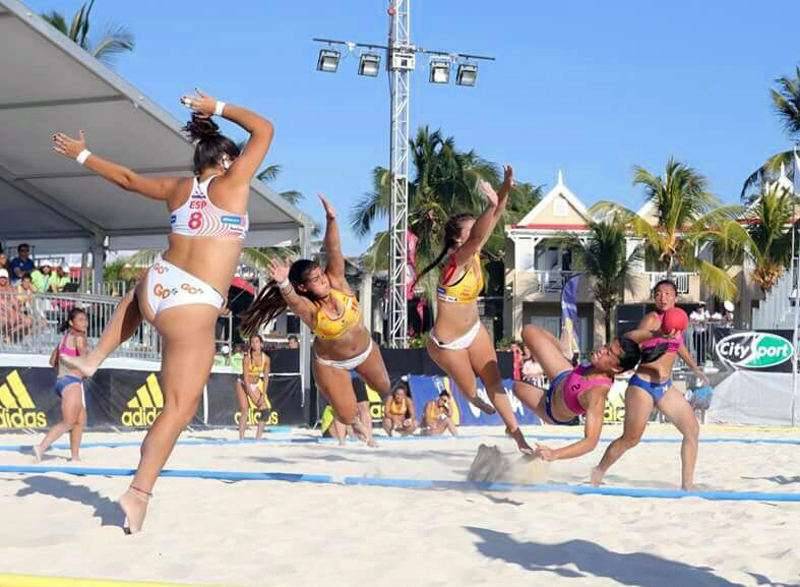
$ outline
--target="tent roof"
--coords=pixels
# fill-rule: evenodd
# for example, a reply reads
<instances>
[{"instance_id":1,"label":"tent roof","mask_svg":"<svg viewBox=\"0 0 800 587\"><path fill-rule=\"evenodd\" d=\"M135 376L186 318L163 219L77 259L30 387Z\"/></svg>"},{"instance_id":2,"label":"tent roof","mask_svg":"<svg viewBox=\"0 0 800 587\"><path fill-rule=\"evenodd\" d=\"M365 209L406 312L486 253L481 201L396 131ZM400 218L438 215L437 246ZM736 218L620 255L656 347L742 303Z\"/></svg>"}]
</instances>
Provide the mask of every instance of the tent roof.
<instances>
[{"instance_id":1,"label":"tent roof","mask_svg":"<svg viewBox=\"0 0 800 587\"><path fill-rule=\"evenodd\" d=\"M169 225L163 204L127 193L52 151L50 136L54 130L84 129L94 150L143 174L191 175L192 146L179 130L181 123L42 19L17 0L0 0L0 37L6 50L0 52L0 217L2 221L0 239L9 244L27 240L36 245L37 252L82 252L99 239L109 237L109 248L117 250L165 246ZM263 184L253 180L249 209L251 231L246 246L267 246L298 237L300 226L312 224L311 220Z\"/></svg>"}]
</instances>

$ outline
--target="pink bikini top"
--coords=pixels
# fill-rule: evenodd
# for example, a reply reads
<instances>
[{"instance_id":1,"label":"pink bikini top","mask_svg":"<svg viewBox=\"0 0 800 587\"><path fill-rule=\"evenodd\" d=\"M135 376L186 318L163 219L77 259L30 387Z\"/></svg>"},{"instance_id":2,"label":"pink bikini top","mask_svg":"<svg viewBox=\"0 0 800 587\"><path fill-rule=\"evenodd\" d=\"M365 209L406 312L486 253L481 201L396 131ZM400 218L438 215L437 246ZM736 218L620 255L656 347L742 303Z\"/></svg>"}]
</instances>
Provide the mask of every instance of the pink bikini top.
<instances>
[{"instance_id":1,"label":"pink bikini top","mask_svg":"<svg viewBox=\"0 0 800 587\"><path fill-rule=\"evenodd\" d=\"M647 349L652 348L661 344L666 344L667 352L677 353L683 343L683 330L674 338L654 337L640 344L640 348L644 350ZM660 321L663 317L663 312L657 312Z\"/></svg>"},{"instance_id":2,"label":"pink bikini top","mask_svg":"<svg viewBox=\"0 0 800 587\"><path fill-rule=\"evenodd\" d=\"M585 380L584 375L593 369L591 365L579 365L572 370L567 376L563 384L562 391L563 400L567 408L577 415L585 414L586 410L581 405L578 400L581 395L590 389L602 386L609 387L614 383L610 377L600 375L586 379Z\"/></svg>"},{"instance_id":3,"label":"pink bikini top","mask_svg":"<svg viewBox=\"0 0 800 587\"><path fill-rule=\"evenodd\" d=\"M245 239L249 226L248 214L240 215L226 211L216 206L208 196L208 188L211 182L216 176L212 176L203 182L199 182L197 177L194 178L190 196L183 204L172 212L170 219L172 233L192 237L213 237L225 239Z\"/></svg>"},{"instance_id":4,"label":"pink bikini top","mask_svg":"<svg viewBox=\"0 0 800 587\"><path fill-rule=\"evenodd\" d=\"M59 354L68 356L75 357L79 356L79 350L76 348L71 348L66 345L68 334L65 334L60 343L58 349Z\"/></svg>"}]
</instances>

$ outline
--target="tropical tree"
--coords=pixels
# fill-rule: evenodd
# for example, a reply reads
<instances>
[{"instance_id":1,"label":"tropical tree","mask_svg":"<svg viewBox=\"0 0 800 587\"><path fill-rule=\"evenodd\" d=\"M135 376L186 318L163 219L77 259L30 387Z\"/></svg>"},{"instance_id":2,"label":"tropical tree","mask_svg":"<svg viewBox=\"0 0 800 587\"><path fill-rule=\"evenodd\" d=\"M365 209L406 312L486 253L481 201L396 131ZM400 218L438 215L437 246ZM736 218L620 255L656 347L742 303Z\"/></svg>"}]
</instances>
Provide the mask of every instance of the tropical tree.
<instances>
[{"instance_id":1,"label":"tropical tree","mask_svg":"<svg viewBox=\"0 0 800 587\"><path fill-rule=\"evenodd\" d=\"M794 196L787 190L774 184L764 190L747 215L749 239L747 251L754 263L752 278L766 294L783 274L790 261L792 253L791 233L787 228L791 225L794 207L797 203Z\"/></svg>"},{"instance_id":2,"label":"tropical tree","mask_svg":"<svg viewBox=\"0 0 800 587\"><path fill-rule=\"evenodd\" d=\"M53 26L94 57L108 65L112 64L118 54L133 51L135 45L134 36L122 25L109 25L97 41L91 41L89 37L91 18L91 13L95 0L90 0L82 5L73 17L71 23L67 26L67 19L63 14L55 10L42 14L42 18Z\"/></svg>"},{"instance_id":3,"label":"tropical tree","mask_svg":"<svg viewBox=\"0 0 800 587\"><path fill-rule=\"evenodd\" d=\"M779 77L776 81L776 87L770 90L771 100L775 111L790 139L796 142L800 142L800 66L796 66L794 77L788 76ZM765 186L768 181L774 180L782 168L792 170L793 150L787 150L772 156L765 162L745 180L742 191L742 198L747 201L754 201L753 193L758 194L757 187Z\"/></svg>"},{"instance_id":4,"label":"tropical tree","mask_svg":"<svg viewBox=\"0 0 800 587\"><path fill-rule=\"evenodd\" d=\"M462 152L456 149L454 137L445 137L440 130L431 132L428 127L421 127L409 146L415 173L414 179L408 184L409 200L408 227L418 238L417 249L417 266L427 265L440 251L444 224L451 215L462 212L476 213L483 209L484 201L476 188L478 180L485 179L497 187L500 182L497 166L480 157L473 151ZM364 236L371 232L377 222L389 215L391 191L391 176L387 168L377 167L372 171L373 189L353 206L350 217L351 228L358 236ZM519 219L542 198L540 188L521 182L511 192L505 216L484 248L484 255L491 259L502 259L505 242L502 225ZM364 257L365 266L371 270L386 269L388 262L388 234L383 231L377 233Z\"/></svg>"},{"instance_id":5,"label":"tropical tree","mask_svg":"<svg viewBox=\"0 0 800 587\"><path fill-rule=\"evenodd\" d=\"M626 216L616 213L603 220L589 223L589 234L584 238L570 236L566 240L577 253L576 263L592 280L592 295L603 311L606 337L606 343L610 342L612 319L614 308L621 302L625 287L630 284L632 277L630 271L632 262L638 253L630 257L627 253Z\"/></svg>"},{"instance_id":6,"label":"tropical tree","mask_svg":"<svg viewBox=\"0 0 800 587\"><path fill-rule=\"evenodd\" d=\"M708 242L727 249L744 246L747 236L735 220L742 210L741 206L722 206L708 190L707 178L694 169L671 158L667 162L663 175L655 175L642 167L634 167L634 185L643 186L646 200L650 205L656 220L654 224L635 213L610 202L602 202L595 205L592 211L599 212L610 210L619 212L633 234L643 239L647 251L654 255L670 279L677 265L686 269L698 272L701 278L713 293L724 298L735 297L736 287L732 278L724 268L699 258L697 254L701 246Z\"/></svg>"}]
</instances>

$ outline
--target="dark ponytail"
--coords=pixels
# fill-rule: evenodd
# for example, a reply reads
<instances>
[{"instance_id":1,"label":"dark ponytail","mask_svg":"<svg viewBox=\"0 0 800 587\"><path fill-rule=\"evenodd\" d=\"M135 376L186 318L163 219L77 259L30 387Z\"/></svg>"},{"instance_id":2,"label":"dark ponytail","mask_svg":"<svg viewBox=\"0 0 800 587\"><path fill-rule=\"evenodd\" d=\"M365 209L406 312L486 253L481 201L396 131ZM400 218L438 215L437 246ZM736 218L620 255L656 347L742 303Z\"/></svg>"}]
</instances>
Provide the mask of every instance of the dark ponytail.
<instances>
[{"instance_id":1,"label":"dark ponytail","mask_svg":"<svg viewBox=\"0 0 800 587\"><path fill-rule=\"evenodd\" d=\"M86 315L86 311L82 308L76 307L72 307L69 312L66 319L62 323L59 328L59 332L62 333L66 332L70 327L70 323L78 314L82 314Z\"/></svg>"},{"instance_id":2,"label":"dark ponytail","mask_svg":"<svg viewBox=\"0 0 800 587\"><path fill-rule=\"evenodd\" d=\"M249 337L256 335L262 325L271 321L287 309L287 305L275 280L269 280L247 310L240 315L241 323L240 330L243 335ZM296 293L312 300L310 294L298 291L298 286L304 284L310 272L315 268L319 268L319 264L315 261L305 259L301 259L294 262L290 268L288 278Z\"/></svg>"},{"instance_id":3,"label":"dark ponytail","mask_svg":"<svg viewBox=\"0 0 800 587\"><path fill-rule=\"evenodd\" d=\"M231 159L238 157L240 153L238 146L231 140L220 133L218 125L209 117L205 117L195 113L182 129L196 145L193 160L193 172L198 175L207 168L219 165L225 154Z\"/></svg>"},{"instance_id":4,"label":"dark ponytail","mask_svg":"<svg viewBox=\"0 0 800 587\"><path fill-rule=\"evenodd\" d=\"M639 343L625 336L617 337L622 353L619 360L619 367L622 372L628 371L635 368L639 364L648 364L657 360L667 352L668 345L663 343L646 349L641 349Z\"/></svg>"},{"instance_id":5,"label":"dark ponytail","mask_svg":"<svg viewBox=\"0 0 800 587\"><path fill-rule=\"evenodd\" d=\"M461 223L467 219L474 219L473 215L466 213L462 213L450 217L445 225L444 230L443 249L433 262L426 267L417 275L412 288L421 280L423 276L439 265L447 254L456 244L456 240L459 235L461 228Z\"/></svg>"}]
</instances>

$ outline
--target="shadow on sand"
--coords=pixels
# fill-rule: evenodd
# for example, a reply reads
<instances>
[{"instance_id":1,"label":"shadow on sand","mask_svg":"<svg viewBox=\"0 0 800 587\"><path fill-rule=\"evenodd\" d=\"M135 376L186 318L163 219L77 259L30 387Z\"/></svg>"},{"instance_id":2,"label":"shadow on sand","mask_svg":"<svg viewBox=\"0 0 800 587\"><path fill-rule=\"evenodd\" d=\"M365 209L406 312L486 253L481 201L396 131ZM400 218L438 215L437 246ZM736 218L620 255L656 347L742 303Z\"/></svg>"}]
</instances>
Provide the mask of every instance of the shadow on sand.
<instances>
[{"instance_id":1,"label":"shadow on sand","mask_svg":"<svg viewBox=\"0 0 800 587\"><path fill-rule=\"evenodd\" d=\"M64 499L85 505L94 508L94 516L100 518L102 526L121 526L124 515L118 504L114 501L102 496L98 493L80 485L74 485L64 480L40 475L26 477L20 480L27 486L18 491L16 495L22 497L34 494L49 495L60 499Z\"/></svg>"}]
</instances>

